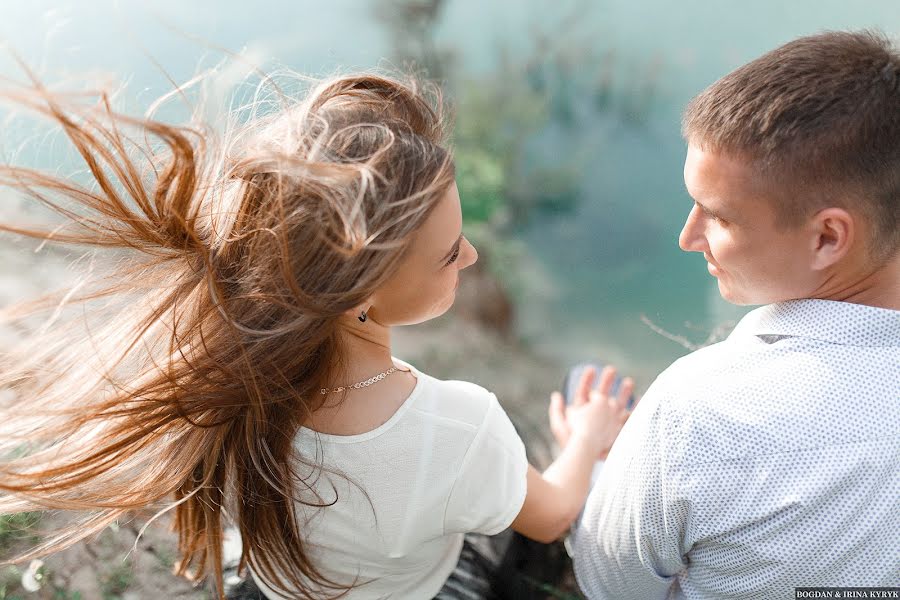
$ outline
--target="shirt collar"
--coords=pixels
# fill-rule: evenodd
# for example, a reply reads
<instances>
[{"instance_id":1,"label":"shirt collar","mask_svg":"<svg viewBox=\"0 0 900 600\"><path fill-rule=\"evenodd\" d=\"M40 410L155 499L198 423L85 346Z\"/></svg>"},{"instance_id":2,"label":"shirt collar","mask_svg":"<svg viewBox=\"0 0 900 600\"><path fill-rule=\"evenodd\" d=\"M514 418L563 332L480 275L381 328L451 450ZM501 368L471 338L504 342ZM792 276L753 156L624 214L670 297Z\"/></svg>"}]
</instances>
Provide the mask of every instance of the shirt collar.
<instances>
[{"instance_id":1,"label":"shirt collar","mask_svg":"<svg viewBox=\"0 0 900 600\"><path fill-rule=\"evenodd\" d=\"M846 345L873 347L900 347L900 311L845 302L814 299L803 299L770 304L751 311L739 323L731 336L783 336L811 338Z\"/></svg>"}]
</instances>

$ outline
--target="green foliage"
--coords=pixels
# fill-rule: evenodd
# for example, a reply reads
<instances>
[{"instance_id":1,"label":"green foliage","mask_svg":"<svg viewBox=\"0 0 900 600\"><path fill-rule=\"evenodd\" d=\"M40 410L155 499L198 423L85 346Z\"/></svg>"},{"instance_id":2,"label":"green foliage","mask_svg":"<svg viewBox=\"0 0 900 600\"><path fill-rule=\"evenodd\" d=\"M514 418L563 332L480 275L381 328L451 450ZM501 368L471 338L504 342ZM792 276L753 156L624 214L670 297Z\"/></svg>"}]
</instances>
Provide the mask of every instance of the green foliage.
<instances>
[{"instance_id":1,"label":"green foliage","mask_svg":"<svg viewBox=\"0 0 900 600\"><path fill-rule=\"evenodd\" d=\"M464 220L467 224L485 223L498 230L526 221L536 209L565 210L574 204L578 169L571 156L556 157L553 161L541 160L536 163L527 156L529 143L554 122L573 122L575 110L567 98L577 93L570 81L571 71L561 71L558 62L546 58L548 34L536 40L533 52L522 55L501 50L496 68L479 77L463 76L455 61L455 48L439 47L434 38L447 0L374 0L374 13L388 31L394 44L394 60L404 67L413 65L433 79L443 80L445 89L453 99L456 114L453 144Z\"/></svg>"},{"instance_id":2,"label":"green foliage","mask_svg":"<svg viewBox=\"0 0 900 600\"><path fill-rule=\"evenodd\" d=\"M160 567L166 571L170 571L173 569L177 559L176 553L173 549L165 547L158 547L154 549L153 554L157 560Z\"/></svg>"},{"instance_id":3,"label":"green foliage","mask_svg":"<svg viewBox=\"0 0 900 600\"><path fill-rule=\"evenodd\" d=\"M56 587L53 591L53 600L83 600L82 592L78 591L72 591L62 588Z\"/></svg>"},{"instance_id":4,"label":"green foliage","mask_svg":"<svg viewBox=\"0 0 900 600\"><path fill-rule=\"evenodd\" d=\"M16 566L9 566L0 573L0 600L24 600L19 583L21 576L21 572Z\"/></svg>"},{"instance_id":5,"label":"green foliage","mask_svg":"<svg viewBox=\"0 0 900 600\"><path fill-rule=\"evenodd\" d=\"M41 512L26 512L13 514L0 515L0 551L7 551L18 542L33 543L39 538L35 535L34 528L40 520L41 516Z\"/></svg>"},{"instance_id":6,"label":"green foliage","mask_svg":"<svg viewBox=\"0 0 900 600\"><path fill-rule=\"evenodd\" d=\"M134 574L131 562L126 560L119 563L111 569L100 578L100 584L103 600L119 600L121 596L132 585Z\"/></svg>"},{"instance_id":7,"label":"green foliage","mask_svg":"<svg viewBox=\"0 0 900 600\"><path fill-rule=\"evenodd\" d=\"M457 113L454 147L458 182L465 221L486 223L498 226L520 219L529 213L523 206L524 195L516 191L534 189L522 168L526 144L530 136L547 123L548 116L546 99L515 79L499 80L494 76L483 79L471 79L458 83L456 97Z\"/></svg>"},{"instance_id":8,"label":"green foliage","mask_svg":"<svg viewBox=\"0 0 900 600\"><path fill-rule=\"evenodd\" d=\"M463 147L457 149L455 156L456 171L464 222L489 222L505 204L506 176L504 167L498 158L476 147L470 148Z\"/></svg>"}]
</instances>

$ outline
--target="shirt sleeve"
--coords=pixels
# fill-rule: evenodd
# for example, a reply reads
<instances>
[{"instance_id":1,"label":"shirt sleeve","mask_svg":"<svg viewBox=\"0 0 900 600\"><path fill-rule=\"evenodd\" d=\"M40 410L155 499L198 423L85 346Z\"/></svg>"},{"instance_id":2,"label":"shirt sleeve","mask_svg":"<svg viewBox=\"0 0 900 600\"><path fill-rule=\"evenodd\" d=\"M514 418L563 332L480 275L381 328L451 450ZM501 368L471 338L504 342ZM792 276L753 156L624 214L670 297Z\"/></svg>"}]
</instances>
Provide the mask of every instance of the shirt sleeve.
<instances>
[{"instance_id":1,"label":"shirt sleeve","mask_svg":"<svg viewBox=\"0 0 900 600\"><path fill-rule=\"evenodd\" d=\"M690 516L690 507L675 468L677 458L667 443L666 423L660 412L659 400L663 390L650 388L619 436L600 477L592 489L576 533L574 563L576 578L584 594L592 600L603 599L638 598L653 600L666 598L677 574L686 568L683 543Z\"/></svg>"},{"instance_id":2,"label":"shirt sleeve","mask_svg":"<svg viewBox=\"0 0 900 600\"><path fill-rule=\"evenodd\" d=\"M518 514L524 502L526 491L527 461L523 442L494 395L490 394L488 410L466 453L449 497L444 520L444 534L472 532L493 535L507 528Z\"/></svg>"}]
</instances>

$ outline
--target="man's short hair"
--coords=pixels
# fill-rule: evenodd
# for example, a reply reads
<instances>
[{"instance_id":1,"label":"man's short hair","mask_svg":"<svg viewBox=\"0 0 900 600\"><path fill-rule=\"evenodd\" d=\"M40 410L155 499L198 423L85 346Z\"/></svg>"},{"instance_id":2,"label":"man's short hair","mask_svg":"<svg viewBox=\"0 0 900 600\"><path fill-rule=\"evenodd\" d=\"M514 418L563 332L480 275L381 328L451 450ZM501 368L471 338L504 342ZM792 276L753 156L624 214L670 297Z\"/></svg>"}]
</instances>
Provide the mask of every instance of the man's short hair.
<instances>
[{"instance_id":1,"label":"man's short hair","mask_svg":"<svg viewBox=\"0 0 900 600\"><path fill-rule=\"evenodd\" d=\"M795 226L822 208L837 206L862 214L870 224L870 251L879 259L887 259L900 249L900 56L889 39L877 31L828 32L794 40L741 67L716 82L691 101L683 117L683 133L688 142L710 151L749 161L776 191L778 221L785 227Z\"/></svg>"}]
</instances>

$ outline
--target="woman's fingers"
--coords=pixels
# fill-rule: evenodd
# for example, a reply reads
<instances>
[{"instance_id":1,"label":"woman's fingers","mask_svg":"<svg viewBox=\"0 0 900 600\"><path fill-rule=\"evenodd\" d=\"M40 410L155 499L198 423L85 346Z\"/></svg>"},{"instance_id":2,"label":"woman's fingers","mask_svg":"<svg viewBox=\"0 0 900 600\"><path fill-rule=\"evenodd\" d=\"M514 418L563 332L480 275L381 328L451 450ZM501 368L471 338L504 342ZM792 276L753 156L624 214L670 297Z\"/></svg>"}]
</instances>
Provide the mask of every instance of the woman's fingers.
<instances>
[{"instance_id":1,"label":"woman's fingers","mask_svg":"<svg viewBox=\"0 0 900 600\"><path fill-rule=\"evenodd\" d=\"M565 412L565 405L563 396L558 392L551 393L551 400L549 408L549 419L551 431L561 447L565 445L570 434L568 423Z\"/></svg>"},{"instance_id":2,"label":"woman's fingers","mask_svg":"<svg viewBox=\"0 0 900 600\"><path fill-rule=\"evenodd\" d=\"M629 377L625 377L620 384L618 392L615 398L610 398L610 401L616 410L623 410L627 409L629 400L633 393L634 387L634 383L633 379Z\"/></svg>"},{"instance_id":3,"label":"woman's fingers","mask_svg":"<svg viewBox=\"0 0 900 600\"><path fill-rule=\"evenodd\" d=\"M627 414L631 414L636 408L641 398L637 396L635 396L632 392L632 398L633 398L630 408L626 403L626 407L628 408ZM633 390L633 386L632 384L632 388Z\"/></svg>"},{"instance_id":4,"label":"woman's fingers","mask_svg":"<svg viewBox=\"0 0 900 600\"><path fill-rule=\"evenodd\" d=\"M615 367L608 365L601 372L598 385L596 390L599 394L601 396L609 397L610 392L616 376L616 371Z\"/></svg>"},{"instance_id":5,"label":"woman's fingers","mask_svg":"<svg viewBox=\"0 0 900 600\"><path fill-rule=\"evenodd\" d=\"M573 405L578 406L585 404L588 400L597 373L595 367L587 367L582 374L578 384L577 390L573 401Z\"/></svg>"}]
</instances>

